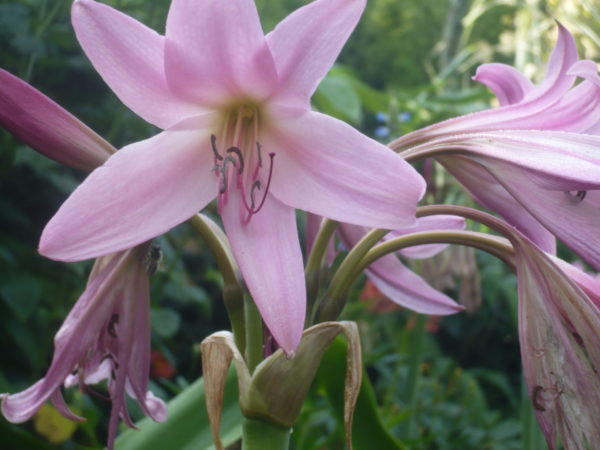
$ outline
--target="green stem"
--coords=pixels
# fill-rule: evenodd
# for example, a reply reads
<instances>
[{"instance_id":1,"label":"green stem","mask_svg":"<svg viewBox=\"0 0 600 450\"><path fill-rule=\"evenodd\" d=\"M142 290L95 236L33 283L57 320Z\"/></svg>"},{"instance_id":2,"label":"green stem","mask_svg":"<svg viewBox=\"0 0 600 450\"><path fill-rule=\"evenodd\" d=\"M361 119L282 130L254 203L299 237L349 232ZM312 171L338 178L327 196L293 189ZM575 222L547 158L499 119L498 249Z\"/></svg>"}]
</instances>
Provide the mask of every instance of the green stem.
<instances>
[{"instance_id":1,"label":"green stem","mask_svg":"<svg viewBox=\"0 0 600 450\"><path fill-rule=\"evenodd\" d=\"M427 316L416 313L416 327L413 333L413 343L409 357L409 367L408 379L404 391L404 400L407 408L411 413L407 420L402 423L400 429L400 437L403 439L409 439L412 434L412 428L414 421L415 412L417 387L419 379L421 365L423 357L423 352L426 334L426 328Z\"/></svg>"},{"instance_id":2,"label":"green stem","mask_svg":"<svg viewBox=\"0 0 600 450\"><path fill-rule=\"evenodd\" d=\"M241 351L244 352L245 344L244 291L239 279L239 270L229 247L228 241L225 235L222 231L213 221L203 214L197 214L188 221L202 237L215 258L219 270L223 277L224 284L223 297L224 302L231 324L236 344Z\"/></svg>"},{"instance_id":3,"label":"green stem","mask_svg":"<svg viewBox=\"0 0 600 450\"><path fill-rule=\"evenodd\" d=\"M368 233L355 245L342 262L332 279L328 290L318 307L316 314L315 322L320 322L332 320L336 320L346 304L346 294L349 287L354 278L355 270L369 250L387 234L390 230L374 229Z\"/></svg>"},{"instance_id":4,"label":"green stem","mask_svg":"<svg viewBox=\"0 0 600 450\"><path fill-rule=\"evenodd\" d=\"M338 222L328 219L324 219L317 234L307 261L305 270L305 274L307 289L307 319L306 328L311 325L312 314L317 298L319 286L321 270L327 251L330 241L337 227Z\"/></svg>"},{"instance_id":5,"label":"green stem","mask_svg":"<svg viewBox=\"0 0 600 450\"><path fill-rule=\"evenodd\" d=\"M276 425L261 421L245 418L243 423L242 450L287 450L289 447L291 429L282 428Z\"/></svg>"},{"instance_id":6,"label":"green stem","mask_svg":"<svg viewBox=\"0 0 600 450\"><path fill-rule=\"evenodd\" d=\"M252 299L247 296L245 303L245 315L246 339L245 360L250 373L252 374L257 365L263 360L263 325L261 315Z\"/></svg>"}]
</instances>

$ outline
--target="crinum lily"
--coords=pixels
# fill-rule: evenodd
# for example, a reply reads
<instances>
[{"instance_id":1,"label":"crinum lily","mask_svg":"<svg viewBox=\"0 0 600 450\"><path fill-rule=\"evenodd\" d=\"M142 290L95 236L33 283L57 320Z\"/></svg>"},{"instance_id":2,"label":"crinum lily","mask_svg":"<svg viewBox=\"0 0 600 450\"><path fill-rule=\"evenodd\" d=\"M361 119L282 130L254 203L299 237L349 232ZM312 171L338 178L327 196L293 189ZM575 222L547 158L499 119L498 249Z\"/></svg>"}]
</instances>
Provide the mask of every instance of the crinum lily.
<instances>
[{"instance_id":1,"label":"crinum lily","mask_svg":"<svg viewBox=\"0 0 600 450\"><path fill-rule=\"evenodd\" d=\"M61 393L61 385L70 386L78 384L82 390L95 393L88 385L107 379L112 408L109 424L108 448L112 448L120 416L130 426L134 426L127 410L126 393L136 400L145 414L157 421L165 421L167 412L165 404L148 390L150 355L150 332L148 266L152 264L151 244L143 244L132 249L102 257L97 260L90 275L86 289L65 320L55 337L55 351L50 368L44 377L24 391L14 394L0 394L2 414L11 422L20 423L30 419L49 398L54 405L64 416L73 420L84 420L70 411Z\"/></svg>"},{"instance_id":2,"label":"crinum lily","mask_svg":"<svg viewBox=\"0 0 600 450\"><path fill-rule=\"evenodd\" d=\"M30 419L47 400L51 401L64 416L73 420L84 420L71 412L61 393L61 385L68 387L78 384L81 390L105 398L102 394L98 394L88 386L106 380L112 408L109 424L108 448L112 448L120 417L133 426L127 410L125 393L137 401L143 412L159 422L166 419L166 405L148 390L150 358L149 289L148 274L156 264L156 247L146 242L134 248L98 258L89 277L86 289L70 312L55 337L55 352L46 376L24 391L13 394L0 394L2 414L11 422L20 423ZM0 125L42 154L70 167L90 171L102 164L116 149L75 117L36 89L0 68Z\"/></svg>"},{"instance_id":3,"label":"crinum lily","mask_svg":"<svg viewBox=\"0 0 600 450\"><path fill-rule=\"evenodd\" d=\"M365 8L366 0L317 0L295 11L265 37L252 0L174 0L169 9L165 37L106 5L89 0L78 0L73 4L72 17L77 37L93 65L122 101L144 119L165 131L149 139L124 147L90 175L68 199L43 231L39 252L51 258L70 261L94 257L131 247L166 231L189 218L216 197L224 226L247 286L275 340L289 354L300 340L304 322L306 297L301 252L296 228L295 207L348 223L392 229L413 224L416 203L424 192L424 182L416 172L394 153L344 123L310 109L310 97L334 61Z\"/></svg>"},{"instance_id":4,"label":"crinum lily","mask_svg":"<svg viewBox=\"0 0 600 450\"><path fill-rule=\"evenodd\" d=\"M544 82L536 86L512 67L500 64L488 64L480 67L474 79L490 87L497 94L501 107L451 119L414 132L400 138L391 144L394 149L405 150L405 157L410 154L433 155L461 182L479 203L497 212L546 251L555 252L555 235L596 267L600 269L600 241L595 230L600 223L600 155L597 150L600 145L600 85L596 63L588 60L579 60L574 39L562 25L558 24L559 36L547 66ZM584 81L572 87L578 77Z\"/></svg>"}]
</instances>

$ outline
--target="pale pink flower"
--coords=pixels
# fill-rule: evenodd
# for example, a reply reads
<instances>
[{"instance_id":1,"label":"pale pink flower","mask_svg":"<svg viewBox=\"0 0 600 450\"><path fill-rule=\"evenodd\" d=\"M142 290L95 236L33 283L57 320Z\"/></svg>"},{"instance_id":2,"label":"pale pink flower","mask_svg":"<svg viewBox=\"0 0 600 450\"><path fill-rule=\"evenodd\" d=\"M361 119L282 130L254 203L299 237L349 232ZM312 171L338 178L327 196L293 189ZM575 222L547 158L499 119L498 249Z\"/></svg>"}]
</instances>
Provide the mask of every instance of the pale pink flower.
<instances>
[{"instance_id":1,"label":"pale pink flower","mask_svg":"<svg viewBox=\"0 0 600 450\"><path fill-rule=\"evenodd\" d=\"M135 248L100 258L96 262L90 275L86 289L65 320L54 339L55 351L49 370L44 377L24 391L14 394L0 394L2 414L11 422L20 423L30 419L49 398L64 416L73 420L84 420L70 411L61 393L61 385L69 386L79 384L81 390L95 393L87 386L107 379L109 397L112 407L109 425L108 447L112 449L120 416L129 426L133 426L126 404L126 393L136 400L145 414L160 422L166 420L166 405L148 390L150 355L150 339L148 265L152 263L150 244L144 244Z\"/></svg>"},{"instance_id":2,"label":"pale pink flower","mask_svg":"<svg viewBox=\"0 0 600 450\"><path fill-rule=\"evenodd\" d=\"M595 231L600 225L600 151L600 81L594 61L578 60L575 42L567 30L558 23L559 35L557 43L548 63L544 80L540 85L535 85L513 68L502 64L488 64L480 67L474 79L487 85L495 92L500 102L501 107L454 118L422 129L398 139L392 146L397 149L413 148L409 151L446 150L437 153L439 160L467 189L478 202L500 214L546 251L555 252L555 235L596 267L600 269L600 235ZM577 77L583 78L582 82L573 87Z\"/></svg>"},{"instance_id":3,"label":"pale pink flower","mask_svg":"<svg viewBox=\"0 0 600 450\"><path fill-rule=\"evenodd\" d=\"M43 232L39 251L50 258L69 261L95 257L128 248L163 233L192 216L216 197L224 226L247 286L273 336L286 352L292 352L299 342L304 322L306 294L294 209L299 208L337 220L372 227L397 228L413 224L416 203L425 190L422 178L405 162L386 148L336 119L310 110L310 97L334 61L364 9L366 0L317 0L295 11L265 37L253 0L173 0L169 13L164 37L113 8L90 0L78 0L73 3L72 18L78 39L95 68L123 102L144 119L165 130L152 138L124 147L90 175L58 211Z\"/></svg>"}]
</instances>

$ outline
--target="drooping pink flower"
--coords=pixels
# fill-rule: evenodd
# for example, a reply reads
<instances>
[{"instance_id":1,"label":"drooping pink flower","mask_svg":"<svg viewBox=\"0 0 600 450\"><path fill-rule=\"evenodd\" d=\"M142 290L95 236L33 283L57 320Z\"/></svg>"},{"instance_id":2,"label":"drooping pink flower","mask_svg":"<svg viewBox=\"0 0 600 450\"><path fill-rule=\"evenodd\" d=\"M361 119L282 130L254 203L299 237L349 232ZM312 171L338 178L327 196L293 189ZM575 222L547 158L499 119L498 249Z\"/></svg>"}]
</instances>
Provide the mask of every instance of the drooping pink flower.
<instances>
[{"instance_id":1,"label":"drooping pink flower","mask_svg":"<svg viewBox=\"0 0 600 450\"><path fill-rule=\"evenodd\" d=\"M564 449L580 449L595 448L600 440L600 364L600 282L580 270L557 258L545 254L524 238L514 241L518 279L519 301L519 335L524 372L535 413L550 449L554 450L560 441Z\"/></svg>"},{"instance_id":2,"label":"drooping pink flower","mask_svg":"<svg viewBox=\"0 0 600 450\"><path fill-rule=\"evenodd\" d=\"M252 0L173 0L169 13L164 37L118 11L91 0L78 0L73 3L72 18L78 39L95 68L123 102L144 119L165 130L152 138L124 147L90 175L57 212L44 231L40 244L40 253L58 260L81 260L121 250L160 235L193 215L216 197L227 234L246 283L269 329L282 348L291 353L301 338L305 312L305 290L302 260L293 209L298 208L338 220L371 227L398 228L413 223L416 203L424 191L424 182L408 164L379 144L340 121L310 110L310 97L337 56L363 11L366 0L317 0L295 11L265 37Z\"/></svg>"},{"instance_id":3,"label":"drooping pink flower","mask_svg":"<svg viewBox=\"0 0 600 450\"><path fill-rule=\"evenodd\" d=\"M404 265L396 255L390 254L378 260L366 269L365 274L384 295L397 304L423 314L446 315L455 313L465 309L441 292L433 288L423 279ZM417 219L417 223L413 226L391 231L383 240L388 240L410 233L437 230L458 230L464 228L464 219L454 216L431 216ZM399 252L401 256L413 259L428 258L438 253L448 246L444 244L431 244L409 247ZM355 245L366 233L368 229L355 225L339 224L339 235L343 243L349 248Z\"/></svg>"},{"instance_id":4,"label":"drooping pink flower","mask_svg":"<svg viewBox=\"0 0 600 450\"><path fill-rule=\"evenodd\" d=\"M87 386L106 379L112 407L109 425L108 447L112 448L120 417L130 426L134 426L126 408L126 394L136 400L145 414L160 422L166 420L166 407L163 401L154 396L148 389L150 357L149 289L147 269L150 262L150 244L143 244L132 249L100 258L96 262L90 275L86 289L65 320L55 337L55 351L50 368L44 377L24 391L14 394L0 394L2 414L11 422L20 423L30 419L43 404L49 399L64 416L73 420L84 420L70 411L61 393L61 384L67 387L78 384L82 390L94 392Z\"/></svg>"},{"instance_id":5,"label":"drooping pink flower","mask_svg":"<svg viewBox=\"0 0 600 450\"><path fill-rule=\"evenodd\" d=\"M397 140L391 147L398 149L413 148L408 152L440 149L437 158L467 189L478 202L500 214L546 251L555 252L555 235L600 270L600 235L595 231L600 225L599 195L600 183L600 135L600 83L595 62L579 59L572 35L558 23L559 35L557 43L548 63L544 80L540 85L534 85L514 68L500 64L481 65L474 78L490 87L497 94L501 107L451 119L414 132ZM572 87L577 77L583 78L582 82Z\"/></svg>"}]
</instances>

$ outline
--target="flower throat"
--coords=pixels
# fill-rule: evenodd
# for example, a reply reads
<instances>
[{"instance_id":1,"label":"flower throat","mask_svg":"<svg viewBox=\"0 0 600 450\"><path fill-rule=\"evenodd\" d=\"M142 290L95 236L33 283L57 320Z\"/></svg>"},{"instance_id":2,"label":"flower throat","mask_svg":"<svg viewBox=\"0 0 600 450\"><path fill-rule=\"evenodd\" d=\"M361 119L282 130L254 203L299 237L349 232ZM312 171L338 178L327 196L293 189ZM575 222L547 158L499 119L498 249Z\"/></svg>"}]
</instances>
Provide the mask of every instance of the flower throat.
<instances>
[{"instance_id":1,"label":"flower throat","mask_svg":"<svg viewBox=\"0 0 600 450\"><path fill-rule=\"evenodd\" d=\"M259 120L259 114L255 106L242 105L227 112L222 131L221 144L229 145L222 155L219 149L216 135L212 134L210 138L215 163L213 170L219 181L218 208L220 214L227 203L230 190L232 187L239 190L243 205L242 222L245 226L254 214L258 213L265 203L271 181L275 152L268 153L269 161L266 182L261 179L264 175L264 163L261 145L258 140Z\"/></svg>"}]
</instances>

